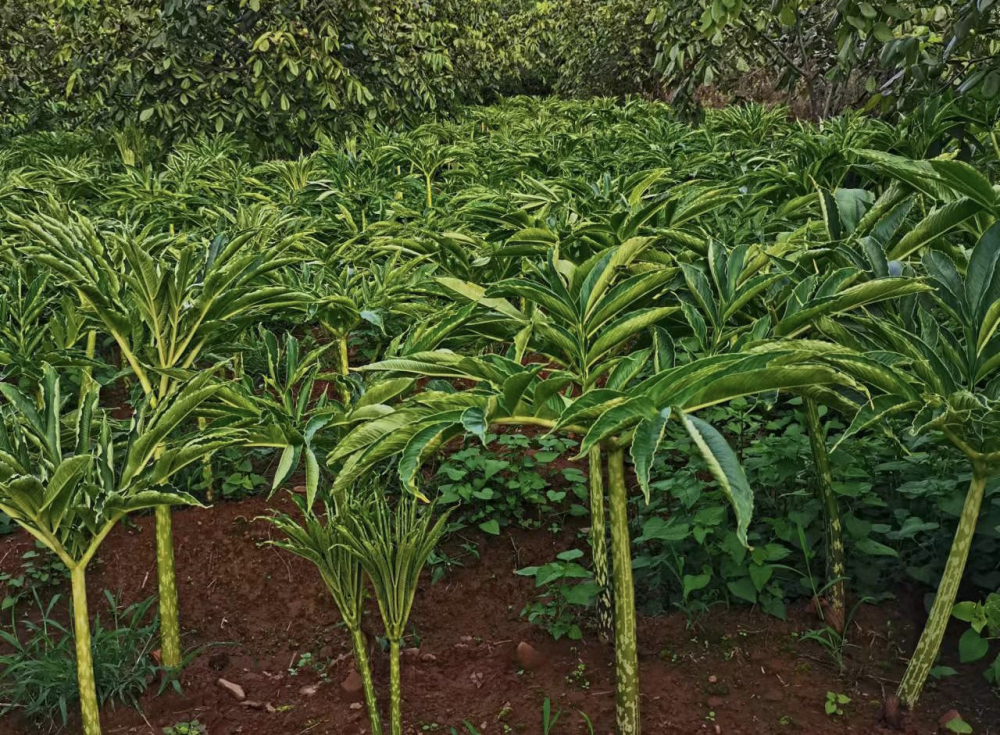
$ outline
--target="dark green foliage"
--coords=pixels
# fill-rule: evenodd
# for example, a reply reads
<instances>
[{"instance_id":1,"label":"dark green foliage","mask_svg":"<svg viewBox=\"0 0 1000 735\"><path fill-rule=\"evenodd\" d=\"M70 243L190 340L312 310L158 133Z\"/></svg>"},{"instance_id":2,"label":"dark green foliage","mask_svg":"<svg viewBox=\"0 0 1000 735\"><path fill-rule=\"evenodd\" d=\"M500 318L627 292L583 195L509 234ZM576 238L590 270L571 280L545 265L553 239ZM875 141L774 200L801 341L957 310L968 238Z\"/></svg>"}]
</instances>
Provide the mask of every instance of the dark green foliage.
<instances>
[{"instance_id":1,"label":"dark green foliage","mask_svg":"<svg viewBox=\"0 0 1000 735\"><path fill-rule=\"evenodd\" d=\"M881 112L908 111L943 93L962 98L976 125L995 122L1000 70L996 55L998 2L964 2L746 1L536 0L327 0L221 0L212 4L196 0L7 0L0 9L0 133L96 125L112 128L138 126L160 138L178 140L200 133L233 131L256 146L291 152L314 146L320 137L359 130L374 119L391 125L454 111L460 104L488 101L500 95L554 93L570 96L622 96L632 94L673 101L682 110L697 111L706 98L783 100L804 116L827 116L862 104Z\"/></svg>"},{"instance_id":2,"label":"dark green foliage","mask_svg":"<svg viewBox=\"0 0 1000 735\"><path fill-rule=\"evenodd\" d=\"M567 515L587 514L579 503L586 503L585 475L577 468L564 466L554 470L548 466L556 460L571 456L570 448L577 446L577 442L559 437L547 437L534 441L521 434L487 434L485 448L477 441L449 455L440 465L433 483L439 505L444 509L457 504L457 510L452 513L449 531L453 532L465 526L476 526L488 534L498 535L504 527L545 528L555 531L561 528L561 520Z\"/></svg>"},{"instance_id":3,"label":"dark green foliage","mask_svg":"<svg viewBox=\"0 0 1000 735\"><path fill-rule=\"evenodd\" d=\"M138 123L160 136L175 139L198 133L237 130L251 141L289 151L314 141L317 135L348 130L377 116L387 122L448 109L457 103L482 99L502 87L522 87L507 78L534 64L530 59L533 39L517 33L517 23L503 30L505 16L517 15L515 4L495 0L414 2L399 0L315 2L311 0L221 0L212 4L196 0L72 0L68 2L10 1L0 11L0 129L34 129L55 125Z\"/></svg>"}]
</instances>

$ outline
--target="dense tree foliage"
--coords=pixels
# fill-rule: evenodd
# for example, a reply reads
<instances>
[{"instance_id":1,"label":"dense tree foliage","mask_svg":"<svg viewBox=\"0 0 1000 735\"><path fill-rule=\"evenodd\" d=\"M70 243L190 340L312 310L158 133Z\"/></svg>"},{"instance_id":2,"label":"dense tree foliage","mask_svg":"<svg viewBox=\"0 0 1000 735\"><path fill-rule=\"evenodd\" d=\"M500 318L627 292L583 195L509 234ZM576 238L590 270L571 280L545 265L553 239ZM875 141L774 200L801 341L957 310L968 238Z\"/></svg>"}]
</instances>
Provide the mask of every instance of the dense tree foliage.
<instances>
[{"instance_id":1,"label":"dense tree foliage","mask_svg":"<svg viewBox=\"0 0 1000 735\"><path fill-rule=\"evenodd\" d=\"M216 4L193 0L51 0L13 0L0 8L0 99L7 128L32 128L59 123L140 123L172 139L201 132L236 130L249 137L291 147L318 134L347 129L377 115L389 122L400 116L425 113L488 96L521 70L540 66L522 57L532 46L532 30L518 27L517 13L495 0L415 3L404 0L374 2L291 0L222 0Z\"/></svg>"},{"instance_id":2,"label":"dense tree foliage","mask_svg":"<svg viewBox=\"0 0 1000 735\"><path fill-rule=\"evenodd\" d=\"M992 0L872 2L849 0L716 0L685 3L674 0L429 0L417 3L406 0L221 0L217 4L192 0L10 0L0 7L0 133L57 126L139 124L161 137L176 138L200 132L236 131L253 141L288 150L313 145L318 135L356 129L371 118L390 123L454 109L457 104L489 100L499 94L549 92L578 96L638 94L670 99L683 109L697 110L704 97L778 99L794 103L798 113L819 118L859 104L883 113L912 108L929 94L957 94L995 109L1000 89L1000 4Z\"/></svg>"}]
</instances>

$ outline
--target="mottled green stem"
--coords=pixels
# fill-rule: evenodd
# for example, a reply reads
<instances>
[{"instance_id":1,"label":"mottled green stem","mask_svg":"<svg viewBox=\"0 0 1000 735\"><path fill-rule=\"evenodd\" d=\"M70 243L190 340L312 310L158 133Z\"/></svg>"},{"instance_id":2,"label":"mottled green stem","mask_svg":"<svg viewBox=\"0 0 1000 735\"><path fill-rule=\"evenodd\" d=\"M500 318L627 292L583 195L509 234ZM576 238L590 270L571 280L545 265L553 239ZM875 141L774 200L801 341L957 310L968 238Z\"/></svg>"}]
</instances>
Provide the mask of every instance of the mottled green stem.
<instances>
[{"instance_id":1,"label":"mottled green stem","mask_svg":"<svg viewBox=\"0 0 1000 735\"><path fill-rule=\"evenodd\" d=\"M613 602L609 576L609 564L607 542L607 527L605 515L603 472L601 450L599 446L593 446L588 453L589 496L591 523L591 535L594 579L599 588L597 601L598 633L601 641L608 642L613 639Z\"/></svg>"},{"instance_id":2,"label":"mottled green stem","mask_svg":"<svg viewBox=\"0 0 1000 735\"><path fill-rule=\"evenodd\" d=\"M345 407L350 406L350 392L346 380L349 374L349 355L348 338L347 334L343 334L338 337L338 345L339 359L338 371L344 379L341 389L341 396Z\"/></svg>"},{"instance_id":3,"label":"mottled green stem","mask_svg":"<svg viewBox=\"0 0 1000 735\"><path fill-rule=\"evenodd\" d=\"M351 635L356 667L362 680L363 690L371 727L371 735L382 735L382 727L367 650L367 642L361 629L357 628L351 631Z\"/></svg>"},{"instance_id":4,"label":"mottled green stem","mask_svg":"<svg viewBox=\"0 0 1000 735\"><path fill-rule=\"evenodd\" d=\"M390 735L402 735L402 704L400 662L400 640L391 640L390 646Z\"/></svg>"},{"instance_id":5,"label":"mottled green stem","mask_svg":"<svg viewBox=\"0 0 1000 735\"><path fill-rule=\"evenodd\" d=\"M209 503L214 502L214 478L212 464L212 454L208 454L202 460L202 477L205 484L206 499ZM204 417L198 417L197 422L199 431L204 432L207 427L207 419Z\"/></svg>"},{"instance_id":6,"label":"mottled green stem","mask_svg":"<svg viewBox=\"0 0 1000 735\"><path fill-rule=\"evenodd\" d=\"M827 622L841 631L845 620L845 550L838 501L833 489L832 476L823 428L820 419L816 402L810 398L805 398L807 428L817 477L819 494L823 504L826 520L827 564L827 590L833 618Z\"/></svg>"},{"instance_id":7,"label":"mottled green stem","mask_svg":"<svg viewBox=\"0 0 1000 735\"><path fill-rule=\"evenodd\" d=\"M640 735L640 713L638 667L634 590L627 511L627 492L624 467L624 449L617 445L608 451L608 492L614 601L615 656L616 692L616 731L618 735Z\"/></svg>"},{"instance_id":8,"label":"mottled green stem","mask_svg":"<svg viewBox=\"0 0 1000 735\"><path fill-rule=\"evenodd\" d=\"M912 708L917 702L927 677L936 659L955 601L962 578L976 528L987 479L987 467L980 463L974 463L972 477L951 548L927 622L897 690L897 695L903 707Z\"/></svg>"},{"instance_id":9,"label":"mottled green stem","mask_svg":"<svg viewBox=\"0 0 1000 735\"><path fill-rule=\"evenodd\" d=\"M169 506L158 506L155 511L157 567L161 638L161 653L163 665L168 668L180 667L182 659L181 653L178 597L174 564L174 557L171 510Z\"/></svg>"},{"instance_id":10,"label":"mottled green stem","mask_svg":"<svg viewBox=\"0 0 1000 735\"><path fill-rule=\"evenodd\" d=\"M85 579L85 566L77 565L71 568L71 580L74 630L81 717L83 735L100 735L101 730L92 656L90 627Z\"/></svg>"}]
</instances>

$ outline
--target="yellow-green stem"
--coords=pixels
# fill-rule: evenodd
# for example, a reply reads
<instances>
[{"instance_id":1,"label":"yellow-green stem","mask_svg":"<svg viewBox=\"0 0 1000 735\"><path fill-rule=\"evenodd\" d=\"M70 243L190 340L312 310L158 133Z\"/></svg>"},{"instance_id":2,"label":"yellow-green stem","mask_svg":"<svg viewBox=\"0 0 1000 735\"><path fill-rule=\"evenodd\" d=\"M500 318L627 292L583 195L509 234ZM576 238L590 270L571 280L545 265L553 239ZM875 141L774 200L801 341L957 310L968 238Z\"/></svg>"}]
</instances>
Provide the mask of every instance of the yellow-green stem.
<instances>
[{"instance_id":1,"label":"yellow-green stem","mask_svg":"<svg viewBox=\"0 0 1000 735\"><path fill-rule=\"evenodd\" d=\"M614 597L615 664L616 686L616 732L620 735L640 735L640 712L637 645L634 591L627 510L627 492L624 467L624 448L617 446L608 450L608 501Z\"/></svg>"},{"instance_id":2,"label":"yellow-green stem","mask_svg":"<svg viewBox=\"0 0 1000 735\"><path fill-rule=\"evenodd\" d=\"M178 598L174 560L171 510L169 506L157 506L155 511L157 567L161 638L161 661L166 668L175 668L180 666L182 661L180 635Z\"/></svg>"},{"instance_id":3,"label":"yellow-green stem","mask_svg":"<svg viewBox=\"0 0 1000 735\"><path fill-rule=\"evenodd\" d=\"M206 500L210 503L214 501L214 490L213 486L214 480L212 465L212 455L208 454L202 460L202 476L206 489ZM207 427L207 419L204 417L198 417L197 422L199 431L204 432Z\"/></svg>"},{"instance_id":4,"label":"yellow-green stem","mask_svg":"<svg viewBox=\"0 0 1000 735\"><path fill-rule=\"evenodd\" d=\"M845 619L846 596L844 578L846 573L843 534L838 501L832 485L832 474L822 425L820 419L816 402L809 398L805 398L807 428L817 477L819 493L824 507L826 523L827 559L827 591L834 619L829 621L835 628L842 629Z\"/></svg>"},{"instance_id":5,"label":"yellow-green stem","mask_svg":"<svg viewBox=\"0 0 1000 735\"><path fill-rule=\"evenodd\" d=\"M76 565L70 568L72 597L74 632L82 729L83 735L100 735L101 730L91 647L91 639L85 579L85 566Z\"/></svg>"},{"instance_id":6,"label":"yellow-green stem","mask_svg":"<svg viewBox=\"0 0 1000 735\"><path fill-rule=\"evenodd\" d=\"M350 391L347 385L346 379L349 374L349 357L348 336L345 334L339 336L339 356L340 360L338 372L345 378L341 387L341 392L342 400L345 406L350 406Z\"/></svg>"},{"instance_id":7,"label":"yellow-green stem","mask_svg":"<svg viewBox=\"0 0 1000 735\"><path fill-rule=\"evenodd\" d=\"M390 646L390 735L402 735L402 706L400 660L400 640L391 640Z\"/></svg>"},{"instance_id":8,"label":"yellow-green stem","mask_svg":"<svg viewBox=\"0 0 1000 735\"><path fill-rule=\"evenodd\" d=\"M362 680L363 691L371 728L371 735L382 735L382 727L367 650L367 643L363 631L359 628L354 628L351 633L356 668Z\"/></svg>"},{"instance_id":9,"label":"yellow-green stem","mask_svg":"<svg viewBox=\"0 0 1000 735\"><path fill-rule=\"evenodd\" d=\"M987 479L987 467L974 462L972 477L951 548L935 599L917 646L898 687L897 696L904 707L911 708L916 705L927 677L936 659L958 592L975 532Z\"/></svg>"},{"instance_id":10,"label":"yellow-green stem","mask_svg":"<svg viewBox=\"0 0 1000 735\"><path fill-rule=\"evenodd\" d=\"M607 642L613 639L613 603L609 575L609 564L607 542L607 528L605 510L602 458L600 446L593 446L588 453L589 496L591 523L591 538L594 578L599 589L597 602L598 626L598 634L601 641Z\"/></svg>"}]
</instances>

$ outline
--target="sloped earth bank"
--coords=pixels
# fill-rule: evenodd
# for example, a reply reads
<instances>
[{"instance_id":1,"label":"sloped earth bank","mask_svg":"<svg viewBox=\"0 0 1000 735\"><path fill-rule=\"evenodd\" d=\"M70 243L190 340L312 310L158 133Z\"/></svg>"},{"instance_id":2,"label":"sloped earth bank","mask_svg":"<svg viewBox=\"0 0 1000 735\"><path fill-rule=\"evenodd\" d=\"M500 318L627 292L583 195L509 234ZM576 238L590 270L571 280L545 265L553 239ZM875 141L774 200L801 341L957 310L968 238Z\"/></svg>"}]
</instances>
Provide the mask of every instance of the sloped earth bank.
<instances>
[{"instance_id":1,"label":"sloped earth bank","mask_svg":"<svg viewBox=\"0 0 1000 735\"><path fill-rule=\"evenodd\" d=\"M187 645L225 644L206 648L182 674L183 694L146 695L141 711L106 708L102 715L105 733L157 733L175 722L199 719L211 735L237 733L279 735L365 733L368 728L356 696L342 687L351 670L348 640L315 570L308 563L266 545L271 526L253 519L268 509L262 499L175 512L175 535L182 616ZM839 677L818 645L796 641L794 635L817 624L809 610L800 606L785 623L748 609L711 612L696 629L688 630L681 614L639 621L644 727L647 733L723 733L747 735L779 733L888 733L881 723L881 699L902 673L902 656L911 649L921 612L913 599L861 609L852 630L845 675ZM524 604L533 597L533 581L513 575L513 569L549 561L574 542L573 533L521 532L490 538L474 537L484 553L419 592L412 617L420 650L407 652L403 672L407 733L448 732L466 719L482 733L542 733L541 710L545 696L564 712L552 735L587 732L578 711L586 712L599 735L613 732L612 652L594 640L557 642L519 617ZM99 601L101 589L120 590L127 602L142 599L155 591L152 517L142 517L133 525L121 526L110 536L89 576L91 600ZM906 724L909 733L935 733L942 714L955 707L978 733L994 732L1000 717L1000 702L977 671L963 666L959 676L930 685L919 710ZM289 664L307 650L319 661L332 660L326 682L309 670L290 676ZM5 567L18 563L14 547L29 547L28 538L19 534L0 542ZM828 690L851 696L842 716L828 717L823 710ZM538 654L528 670L516 661L515 650L521 640L533 646ZM380 686L387 680L387 662L373 638L375 672ZM243 687L247 699L242 703L216 683L221 677ZM0 726L2 735L35 731L7 716ZM373 610L367 627L378 630Z\"/></svg>"}]
</instances>

